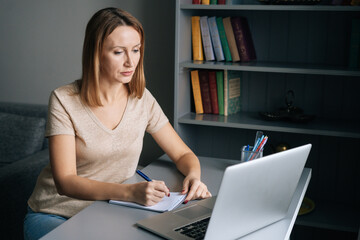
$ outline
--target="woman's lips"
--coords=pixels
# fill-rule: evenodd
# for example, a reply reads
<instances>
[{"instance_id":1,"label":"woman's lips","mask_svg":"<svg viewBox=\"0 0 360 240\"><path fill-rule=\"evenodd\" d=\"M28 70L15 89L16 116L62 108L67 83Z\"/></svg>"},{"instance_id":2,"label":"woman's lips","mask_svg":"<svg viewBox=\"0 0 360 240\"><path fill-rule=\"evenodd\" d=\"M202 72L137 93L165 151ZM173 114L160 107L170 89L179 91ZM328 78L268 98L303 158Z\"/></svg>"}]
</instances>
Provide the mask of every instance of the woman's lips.
<instances>
[{"instance_id":1,"label":"woman's lips","mask_svg":"<svg viewBox=\"0 0 360 240\"><path fill-rule=\"evenodd\" d=\"M124 76L131 76L133 73L133 71L127 71L126 72L122 72L120 73Z\"/></svg>"}]
</instances>

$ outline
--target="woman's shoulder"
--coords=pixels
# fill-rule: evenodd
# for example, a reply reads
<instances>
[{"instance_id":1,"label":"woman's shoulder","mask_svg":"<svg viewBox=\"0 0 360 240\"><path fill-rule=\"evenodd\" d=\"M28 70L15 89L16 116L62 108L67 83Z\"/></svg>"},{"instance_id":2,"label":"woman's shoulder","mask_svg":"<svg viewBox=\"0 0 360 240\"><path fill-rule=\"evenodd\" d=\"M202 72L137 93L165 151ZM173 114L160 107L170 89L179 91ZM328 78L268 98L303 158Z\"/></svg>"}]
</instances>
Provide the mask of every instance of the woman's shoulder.
<instances>
[{"instance_id":1,"label":"woman's shoulder","mask_svg":"<svg viewBox=\"0 0 360 240\"><path fill-rule=\"evenodd\" d=\"M73 95L78 93L78 86L77 81L73 81L75 82L69 83L67 84L59 87L52 91L57 95L60 96L70 95Z\"/></svg>"},{"instance_id":2,"label":"woman's shoulder","mask_svg":"<svg viewBox=\"0 0 360 240\"><path fill-rule=\"evenodd\" d=\"M61 86L52 91L50 98L51 99L58 99L55 101L59 101L64 105L79 105L80 101L79 90L78 85L76 81L73 82L62 86Z\"/></svg>"}]
</instances>

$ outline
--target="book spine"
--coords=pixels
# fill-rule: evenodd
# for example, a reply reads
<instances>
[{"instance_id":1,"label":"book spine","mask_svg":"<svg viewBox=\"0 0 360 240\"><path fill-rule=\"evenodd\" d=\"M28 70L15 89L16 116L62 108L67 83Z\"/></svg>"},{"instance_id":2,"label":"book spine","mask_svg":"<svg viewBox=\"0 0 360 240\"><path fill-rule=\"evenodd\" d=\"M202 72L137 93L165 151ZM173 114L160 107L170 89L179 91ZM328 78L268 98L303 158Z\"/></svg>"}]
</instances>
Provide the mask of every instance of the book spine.
<instances>
[{"instance_id":1,"label":"book spine","mask_svg":"<svg viewBox=\"0 0 360 240\"><path fill-rule=\"evenodd\" d=\"M224 70L223 80L224 88L224 116L228 116L228 70Z\"/></svg>"},{"instance_id":2,"label":"book spine","mask_svg":"<svg viewBox=\"0 0 360 240\"><path fill-rule=\"evenodd\" d=\"M227 18L223 18L223 23L230 51L232 57L232 61L235 62L240 61L240 59L239 52L237 47L233 30L231 23L230 17L225 17Z\"/></svg>"},{"instance_id":3,"label":"book spine","mask_svg":"<svg viewBox=\"0 0 360 240\"><path fill-rule=\"evenodd\" d=\"M228 115L238 113L240 110L240 98L241 94L240 87L240 82L241 84L240 78L241 72L235 71L228 71L227 77L228 91Z\"/></svg>"},{"instance_id":4,"label":"book spine","mask_svg":"<svg viewBox=\"0 0 360 240\"><path fill-rule=\"evenodd\" d=\"M217 0L210 0L210 4L212 5L216 5L217 4Z\"/></svg>"},{"instance_id":5,"label":"book spine","mask_svg":"<svg viewBox=\"0 0 360 240\"><path fill-rule=\"evenodd\" d=\"M192 4L201 4L201 0L192 0Z\"/></svg>"},{"instance_id":6,"label":"book spine","mask_svg":"<svg viewBox=\"0 0 360 240\"><path fill-rule=\"evenodd\" d=\"M210 4L210 0L201 0L201 4L205 5L209 5Z\"/></svg>"},{"instance_id":7,"label":"book spine","mask_svg":"<svg viewBox=\"0 0 360 240\"><path fill-rule=\"evenodd\" d=\"M225 31L223 23L223 18L221 17L217 17L216 20L219 34L221 43L225 58L226 61L232 61L232 59L229 47L228 42Z\"/></svg>"},{"instance_id":8,"label":"book spine","mask_svg":"<svg viewBox=\"0 0 360 240\"><path fill-rule=\"evenodd\" d=\"M204 60L202 43L200 27L200 17L198 16L193 16L191 17L192 27L192 44L193 56L193 60Z\"/></svg>"},{"instance_id":9,"label":"book spine","mask_svg":"<svg viewBox=\"0 0 360 240\"><path fill-rule=\"evenodd\" d=\"M248 41L252 41L251 35L249 36L250 33L246 33L246 28L244 27L246 22L243 20L246 18L238 17L232 17L231 20L235 38L241 61L247 61L256 60L256 55L254 59L255 50L250 47L254 45Z\"/></svg>"},{"instance_id":10,"label":"book spine","mask_svg":"<svg viewBox=\"0 0 360 240\"><path fill-rule=\"evenodd\" d=\"M213 45L216 58L217 61L222 61L225 59L224 56L222 48L219 34L216 21L216 17L209 17L208 19L208 23L210 31L210 33Z\"/></svg>"},{"instance_id":11,"label":"book spine","mask_svg":"<svg viewBox=\"0 0 360 240\"><path fill-rule=\"evenodd\" d=\"M199 72L199 76L201 95L203 105L203 109L204 113L212 113L211 101L210 94L209 82L208 77L208 71L206 70L200 70Z\"/></svg>"},{"instance_id":12,"label":"book spine","mask_svg":"<svg viewBox=\"0 0 360 240\"><path fill-rule=\"evenodd\" d=\"M218 101L219 114L222 115L224 115L224 93L223 76L223 71L217 71L216 74L217 87Z\"/></svg>"},{"instance_id":13,"label":"book spine","mask_svg":"<svg viewBox=\"0 0 360 240\"><path fill-rule=\"evenodd\" d=\"M205 57L206 60L209 61L215 60L215 58L212 43L209 29L208 22L208 18L207 16L204 16L200 17L200 24L202 39Z\"/></svg>"},{"instance_id":14,"label":"book spine","mask_svg":"<svg viewBox=\"0 0 360 240\"><path fill-rule=\"evenodd\" d=\"M198 70L194 70L192 71L191 72L191 81L192 85L193 95L195 106L195 111L197 114L201 114L205 111L203 111L203 106L202 102L200 86Z\"/></svg>"},{"instance_id":15,"label":"book spine","mask_svg":"<svg viewBox=\"0 0 360 240\"><path fill-rule=\"evenodd\" d=\"M214 114L219 114L218 98L217 93L217 87L216 72L214 71L209 71L209 80L210 96L211 100L212 112Z\"/></svg>"},{"instance_id":16,"label":"book spine","mask_svg":"<svg viewBox=\"0 0 360 240\"><path fill-rule=\"evenodd\" d=\"M218 0L218 4L222 4L222 5L226 4L226 0Z\"/></svg>"},{"instance_id":17,"label":"book spine","mask_svg":"<svg viewBox=\"0 0 360 240\"><path fill-rule=\"evenodd\" d=\"M247 48L249 49L251 60L256 60L256 53L252 36L249 25L247 19L243 17L242 20L242 24L245 31L245 37Z\"/></svg>"}]
</instances>

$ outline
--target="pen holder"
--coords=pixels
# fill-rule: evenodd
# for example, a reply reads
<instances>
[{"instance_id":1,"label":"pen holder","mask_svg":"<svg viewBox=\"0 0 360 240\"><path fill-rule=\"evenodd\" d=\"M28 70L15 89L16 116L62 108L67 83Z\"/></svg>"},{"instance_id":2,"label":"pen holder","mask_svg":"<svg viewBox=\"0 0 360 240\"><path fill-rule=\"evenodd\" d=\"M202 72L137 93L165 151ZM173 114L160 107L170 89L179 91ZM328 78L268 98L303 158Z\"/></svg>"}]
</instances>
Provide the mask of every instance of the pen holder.
<instances>
[{"instance_id":1,"label":"pen holder","mask_svg":"<svg viewBox=\"0 0 360 240\"><path fill-rule=\"evenodd\" d=\"M253 160L259 158L263 157L263 150L259 151L253 151L253 146L249 146L249 148L247 151L247 146L243 146L241 149L241 162L245 162Z\"/></svg>"}]
</instances>

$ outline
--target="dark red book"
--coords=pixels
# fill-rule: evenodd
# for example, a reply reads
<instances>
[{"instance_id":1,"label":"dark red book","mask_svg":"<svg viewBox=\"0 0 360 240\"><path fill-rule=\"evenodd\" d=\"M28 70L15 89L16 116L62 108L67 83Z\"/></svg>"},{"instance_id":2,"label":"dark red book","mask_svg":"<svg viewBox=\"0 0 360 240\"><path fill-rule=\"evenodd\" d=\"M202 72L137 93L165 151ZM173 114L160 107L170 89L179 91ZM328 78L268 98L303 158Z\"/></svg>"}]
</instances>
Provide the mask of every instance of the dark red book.
<instances>
[{"instance_id":1,"label":"dark red book","mask_svg":"<svg viewBox=\"0 0 360 240\"><path fill-rule=\"evenodd\" d=\"M192 4L201 4L201 0L192 0Z\"/></svg>"},{"instance_id":2,"label":"dark red book","mask_svg":"<svg viewBox=\"0 0 360 240\"><path fill-rule=\"evenodd\" d=\"M231 17L231 22L233 30L235 37L236 45L237 45L240 57L240 61L245 62L249 61L256 60L256 54L250 29L246 18L242 17Z\"/></svg>"},{"instance_id":3,"label":"dark red book","mask_svg":"<svg viewBox=\"0 0 360 240\"><path fill-rule=\"evenodd\" d=\"M223 4L221 5L226 4L226 0L218 0L217 4Z\"/></svg>"},{"instance_id":4,"label":"dark red book","mask_svg":"<svg viewBox=\"0 0 360 240\"><path fill-rule=\"evenodd\" d=\"M206 115L206 113L211 114L212 112L211 100L210 93L209 78L209 74L207 70L199 70L199 78L201 94L202 102L203 106L203 110Z\"/></svg>"},{"instance_id":5,"label":"dark red book","mask_svg":"<svg viewBox=\"0 0 360 240\"><path fill-rule=\"evenodd\" d=\"M216 72L214 71L209 71L209 80L210 96L212 109L212 113L215 114L219 114L218 98L217 91L217 87Z\"/></svg>"}]
</instances>

